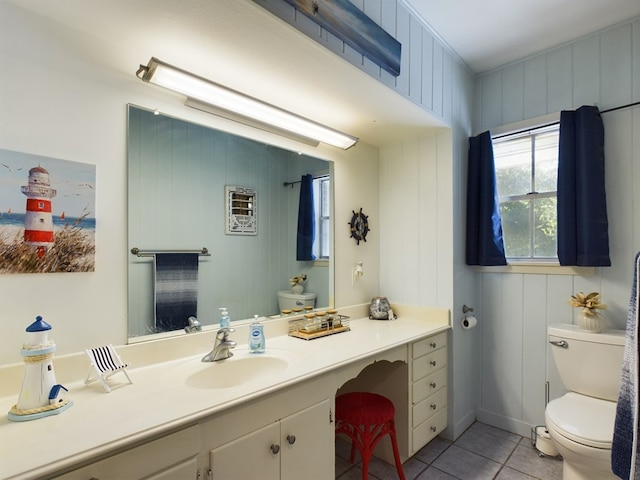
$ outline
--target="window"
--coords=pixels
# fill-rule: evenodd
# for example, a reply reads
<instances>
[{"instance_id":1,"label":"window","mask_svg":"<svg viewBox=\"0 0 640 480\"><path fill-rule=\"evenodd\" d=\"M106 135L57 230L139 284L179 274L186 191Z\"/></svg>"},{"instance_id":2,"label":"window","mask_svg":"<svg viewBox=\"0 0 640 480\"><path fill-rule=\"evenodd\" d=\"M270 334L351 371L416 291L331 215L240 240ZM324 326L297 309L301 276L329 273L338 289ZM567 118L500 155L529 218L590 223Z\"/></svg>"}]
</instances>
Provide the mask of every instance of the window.
<instances>
[{"instance_id":1,"label":"window","mask_svg":"<svg viewBox=\"0 0 640 480\"><path fill-rule=\"evenodd\" d=\"M314 200L315 222L316 227L314 241L312 249L314 256L319 260L328 260L330 255L330 175L324 175L313 178Z\"/></svg>"},{"instance_id":2,"label":"window","mask_svg":"<svg viewBox=\"0 0 640 480\"><path fill-rule=\"evenodd\" d=\"M557 261L557 227L556 202L559 126L553 125L516 134L503 136L493 140L494 158L506 256L509 261Z\"/></svg>"}]
</instances>

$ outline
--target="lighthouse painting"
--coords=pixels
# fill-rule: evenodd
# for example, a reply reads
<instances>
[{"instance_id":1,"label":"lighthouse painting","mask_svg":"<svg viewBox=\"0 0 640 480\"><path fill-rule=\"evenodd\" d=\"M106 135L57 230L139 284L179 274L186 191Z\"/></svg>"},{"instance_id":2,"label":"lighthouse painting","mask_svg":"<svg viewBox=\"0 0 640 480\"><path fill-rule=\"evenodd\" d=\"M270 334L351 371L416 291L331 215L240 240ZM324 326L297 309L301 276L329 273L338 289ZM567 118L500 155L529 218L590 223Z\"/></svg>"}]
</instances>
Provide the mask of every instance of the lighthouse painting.
<instances>
[{"instance_id":1,"label":"lighthouse painting","mask_svg":"<svg viewBox=\"0 0 640 480\"><path fill-rule=\"evenodd\" d=\"M0 149L0 273L27 273L84 272L95 271L95 165L88 164Z\"/></svg>"},{"instance_id":2,"label":"lighthouse painting","mask_svg":"<svg viewBox=\"0 0 640 480\"><path fill-rule=\"evenodd\" d=\"M49 172L40 166L29 169L28 185L22 186L21 190L23 194L27 196L26 207L26 212L24 222L24 241L25 243L36 247L37 256L41 258L45 255L47 247L50 247L54 242L53 224L52 215L52 206L51 199L56 196L57 191L50 187Z\"/></svg>"}]
</instances>

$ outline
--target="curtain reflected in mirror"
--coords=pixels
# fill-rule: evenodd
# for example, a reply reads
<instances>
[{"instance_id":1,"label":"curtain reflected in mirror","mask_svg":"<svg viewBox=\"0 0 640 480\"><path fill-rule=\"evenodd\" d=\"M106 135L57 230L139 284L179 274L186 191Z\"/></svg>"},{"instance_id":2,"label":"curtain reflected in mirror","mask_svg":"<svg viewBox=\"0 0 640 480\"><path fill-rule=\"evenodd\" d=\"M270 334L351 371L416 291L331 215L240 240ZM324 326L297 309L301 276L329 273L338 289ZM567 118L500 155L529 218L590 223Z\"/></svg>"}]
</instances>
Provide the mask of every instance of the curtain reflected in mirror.
<instances>
[{"instance_id":1,"label":"curtain reflected in mirror","mask_svg":"<svg viewBox=\"0 0 640 480\"><path fill-rule=\"evenodd\" d=\"M135 247L145 251L175 251L207 249L211 256L199 256L197 279L197 317L202 325L218 324L219 307L227 307L232 320L252 318L255 314L268 316L279 314L277 292L290 290L289 278L302 273L308 275L304 291L316 293L316 306L329 306L329 261L296 261L296 243L301 177L308 174L315 177L329 174L333 167L329 162L163 115L155 115L153 111L129 105L128 110L128 250ZM128 254L128 302L129 337L137 337L159 332L154 316L155 302L154 258ZM228 231L227 200L224 187L243 187L255 192L250 210L255 226L255 233L238 235ZM284 182L294 183L285 187Z\"/></svg>"}]
</instances>

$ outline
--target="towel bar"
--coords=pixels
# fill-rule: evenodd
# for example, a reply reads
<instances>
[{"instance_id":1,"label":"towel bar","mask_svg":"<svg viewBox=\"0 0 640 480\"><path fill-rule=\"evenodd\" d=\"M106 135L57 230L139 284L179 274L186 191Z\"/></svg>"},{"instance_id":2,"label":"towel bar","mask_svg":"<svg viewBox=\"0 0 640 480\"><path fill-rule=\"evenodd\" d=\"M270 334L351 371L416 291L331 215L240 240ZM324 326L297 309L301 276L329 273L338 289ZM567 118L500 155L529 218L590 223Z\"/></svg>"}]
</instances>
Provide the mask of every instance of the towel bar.
<instances>
[{"instance_id":1,"label":"towel bar","mask_svg":"<svg viewBox=\"0 0 640 480\"><path fill-rule=\"evenodd\" d=\"M200 250L141 250L137 247L133 247L131 250L131 253L139 257L151 257L158 253L196 253L202 256L211 256L211 255L206 247L204 247Z\"/></svg>"}]
</instances>

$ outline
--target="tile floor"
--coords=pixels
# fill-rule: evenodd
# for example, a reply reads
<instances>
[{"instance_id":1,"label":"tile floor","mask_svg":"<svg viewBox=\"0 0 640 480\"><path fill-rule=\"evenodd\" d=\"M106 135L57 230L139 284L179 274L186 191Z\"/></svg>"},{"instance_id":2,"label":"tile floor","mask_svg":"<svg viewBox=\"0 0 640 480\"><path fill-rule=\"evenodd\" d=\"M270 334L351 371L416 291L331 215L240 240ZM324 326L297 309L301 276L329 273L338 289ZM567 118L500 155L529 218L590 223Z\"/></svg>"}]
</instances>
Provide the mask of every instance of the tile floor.
<instances>
[{"instance_id":1,"label":"tile floor","mask_svg":"<svg viewBox=\"0 0 640 480\"><path fill-rule=\"evenodd\" d=\"M532 446L529 438L525 438L476 421L454 444L438 437L403 464L406 480L562 480L562 461L539 456ZM361 480L362 474L359 460L353 466L348 462L350 444L340 438L336 438L336 480ZM374 457L369 467L369 480L394 480L398 478L395 467Z\"/></svg>"}]
</instances>

